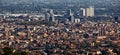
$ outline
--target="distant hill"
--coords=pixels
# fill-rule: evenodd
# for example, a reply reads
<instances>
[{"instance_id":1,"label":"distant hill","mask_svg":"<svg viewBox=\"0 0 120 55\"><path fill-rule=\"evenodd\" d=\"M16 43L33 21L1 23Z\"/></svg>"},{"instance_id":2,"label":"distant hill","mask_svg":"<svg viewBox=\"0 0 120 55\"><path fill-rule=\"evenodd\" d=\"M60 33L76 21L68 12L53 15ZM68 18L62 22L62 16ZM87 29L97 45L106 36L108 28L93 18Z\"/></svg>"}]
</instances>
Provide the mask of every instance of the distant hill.
<instances>
[{"instance_id":1,"label":"distant hill","mask_svg":"<svg viewBox=\"0 0 120 55\"><path fill-rule=\"evenodd\" d=\"M80 3L89 2L97 2L95 3L100 2L105 2L103 3L107 2L105 3L109 2L109 3L113 1L120 1L118 0L0 0L0 3L3 4L12 4L17 3L15 4L22 3L27 3L40 2L53 2L51 3L56 2L63 2L63 3L67 2L65 3L70 2L82 2Z\"/></svg>"}]
</instances>

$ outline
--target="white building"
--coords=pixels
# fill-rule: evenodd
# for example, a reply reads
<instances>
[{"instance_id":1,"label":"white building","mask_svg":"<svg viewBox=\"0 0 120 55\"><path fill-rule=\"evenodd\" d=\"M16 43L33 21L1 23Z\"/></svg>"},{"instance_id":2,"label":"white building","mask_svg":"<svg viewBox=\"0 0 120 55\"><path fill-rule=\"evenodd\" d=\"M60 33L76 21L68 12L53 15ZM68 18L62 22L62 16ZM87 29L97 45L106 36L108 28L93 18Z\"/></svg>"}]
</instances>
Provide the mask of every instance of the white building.
<instances>
[{"instance_id":1,"label":"white building","mask_svg":"<svg viewBox=\"0 0 120 55\"><path fill-rule=\"evenodd\" d=\"M94 9L91 5L89 8L86 8L86 16L92 16L90 17L94 16Z\"/></svg>"},{"instance_id":2,"label":"white building","mask_svg":"<svg viewBox=\"0 0 120 55\"><path fill-rule=\"evenodd\" d=\"M86 16L86 9L82 8L81 7L82 13L83 11L82 15L85 16Z\"/></svg>"},{"instance_id":3,"label":"white building","mask_svg":"<svg viewBox=\"0 0 120 55\"><path fill-rule=\"evenodd\" d=\"M54 13L52 9L50 11L50 19L53 23L55 20Z\"/></svg>"},{"instance_id":4,"label":"white building","mask_svg":"<svg viewBox=\"0 0 120 55\"><path fill-rule=\"evenodd\" d=\"M81 9L83 13L82 15L85 16L90 16L90 17L94 16L94 9L91 5L90 7L85 9L83 8L81 8Z\"/></svg>"},{"instance_id":5,"label":"white building","mask_svg":"<svg viewBox=\"0 0 120 55\"><path fill-rule=\"evenodd\" d=\"M80 23L80 19L75 19L75 23Z\"/></svg>"},{"instance_id":6,"label":"white building","mask_svg":"<svg viewBox=\"0 0 120 55\"><path fill-rule=\"evenodd\" d=\"M70 21L73 22L74 22L74 15L71 10L70 8L69 14L70 12L69 16L70 14Z\"/></svg>"}]
</instances>

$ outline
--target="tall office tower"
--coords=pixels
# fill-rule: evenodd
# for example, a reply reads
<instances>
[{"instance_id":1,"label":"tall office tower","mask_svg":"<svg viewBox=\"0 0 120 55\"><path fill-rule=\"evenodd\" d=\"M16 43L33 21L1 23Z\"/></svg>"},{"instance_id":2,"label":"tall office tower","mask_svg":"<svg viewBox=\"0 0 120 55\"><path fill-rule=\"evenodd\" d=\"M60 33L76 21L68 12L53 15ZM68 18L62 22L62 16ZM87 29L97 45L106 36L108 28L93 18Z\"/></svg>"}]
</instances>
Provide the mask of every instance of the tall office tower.
<instances>
[{"instance_id":1,"label":"tall office tower","mask_svg":"<svg viewBox=\"0 0 120 55\"><path fill-rule=\"evenodd\" d=\"M86 8L86 16L90 16L90 17L94 16L94 9L91 5L89 8Z\"/></svg>"},{"instance_id":2,"label":"tall office tower","mask_svg":"<svg viewBox=\"0 0 120 55\"><path fill-rule=\"evenodd\" d=\"M54 13L52 9L48 11L48 9L45 14L45 19L46 21L50 21L54 22L55 20Z\"/></svg>"},{"instance_id":3,"label":"tall office tower","mask_svg":"<svg viewBox=\"0 0 120 55\"><path fill-rule=\"evenodd\" d=\"M72 22L74 22L74 18L73 13L70 15L71 21Z\"/></svg>"},{"instance_id":4,"label":"tall office tower","mask_svg":"<svg viewBox=\"0 0 120 55\"><path fill-rule=\"evenodd\" d=\"M54 13L52 9L50 11L50 16L49 21L50 21L54 22L55 20Z\"/></svg>"},{"instance_id":5,"label":"tall office tower","mask_svg":"<svg viewBox=\"0 0 120 55\"><path fill-rule=\"evenodd\" d=\"M86 10L85 9L81 9L83 10L83 16L86 16Z\"/></svg>"},{"instance_id":6,"label":"tall office tower","mask_svg":"<svg viewBox=\"0 0 120 55\"><path fill-rule=\"evenodd\" d=\"M72 15L72 12L70 8L69 13L69 15Z\"/></svg>"},{"instance_id":7,"label":"tall office tower","mask_svg":"<svg viewBox=\"0 0 120 55\"><path fill-rule=\"evenodd\" d=\"M49 11L46 11L45 16L45 20L48 21L49 21L50 16Z\"/></svg>"},{"instance_id":8,"label":"tall office tower","mask_svg":"<svg viewBox=\"0 0 120 55\"><path fill-rule=\"evenodd\" d=\"M74 16L72 12L71 12L71 8L69 12L70 12L69 14L71 23L72 22L74 22Z\"/></svg>"},{"instance_id":9,"label":"tall office tower","mask_svg":"<svg viewBox=\"0 0 120 55\"><path fill-rule=\"evenodd\" d=\"M86 9L84 8L79 9L82 11L82 16L86 16Z\"/></svg>"}]
</instances>

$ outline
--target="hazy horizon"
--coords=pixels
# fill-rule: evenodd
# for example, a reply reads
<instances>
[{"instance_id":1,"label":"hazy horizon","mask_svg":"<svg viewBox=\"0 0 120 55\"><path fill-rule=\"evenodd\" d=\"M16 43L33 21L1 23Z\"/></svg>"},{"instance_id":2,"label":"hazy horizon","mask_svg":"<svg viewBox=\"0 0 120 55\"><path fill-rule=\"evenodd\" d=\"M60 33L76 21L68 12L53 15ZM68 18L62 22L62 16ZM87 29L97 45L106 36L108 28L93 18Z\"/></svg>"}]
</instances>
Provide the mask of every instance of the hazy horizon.
<instances>
[{"instance_id":1,"label":"hazy horizon","mask_svg":"<svg viewBox=\"0 0 120 55\"><path fill-rule=\"evenodd\" d=\"M39 2L37 3L44 2L64 2L62 3L67 2L104 2L108 3L109 2L110 3L111 1L111 3L115 1L120 2L119 0L73 0L75 1L71 0L0 0L0 3L4 4L7 3L11 3L9 4L16 3L28 3Z\"/></svg>"}]
</instances>

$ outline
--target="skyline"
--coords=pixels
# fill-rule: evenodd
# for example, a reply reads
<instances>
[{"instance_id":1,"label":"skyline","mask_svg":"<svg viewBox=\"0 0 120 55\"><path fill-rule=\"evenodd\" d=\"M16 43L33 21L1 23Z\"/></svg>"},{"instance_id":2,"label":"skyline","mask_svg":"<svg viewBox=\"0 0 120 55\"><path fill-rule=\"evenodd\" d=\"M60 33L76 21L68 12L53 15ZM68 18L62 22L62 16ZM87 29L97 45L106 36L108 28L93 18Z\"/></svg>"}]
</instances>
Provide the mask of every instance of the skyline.
<instances>
[{"instance_id":1,"label":"skyline","mask_svg":"<svg viewBox=\"0 0 120 55\"><path fill-rule=\"evenodd\" d=\"M0 55L120 55L120 0L0 0Z\"/></svg>"},{"instance_id":2,"label":"skyline","mask_svg":"<svg viewBox=\"0 0 120 55\"><path fill-rule=\"evenodd\" d=\"M79 2L83 3L84 2L89 2L87 3L92 2L98 2L96 3L103 2L109 3L116 2L114 1L120 2L119 0L74 0L76 1L70 0L9 0L10 1L6 0L0 0L0 2L4 4L5 3L11 3L9 4L16 3L30 3L39 2L37 3L44 2L54 2L52 3L57 2L61 2L62 1L64 3L65 2L69 2L67 3L72 2Z\"/></svg>"}]
</instances>

